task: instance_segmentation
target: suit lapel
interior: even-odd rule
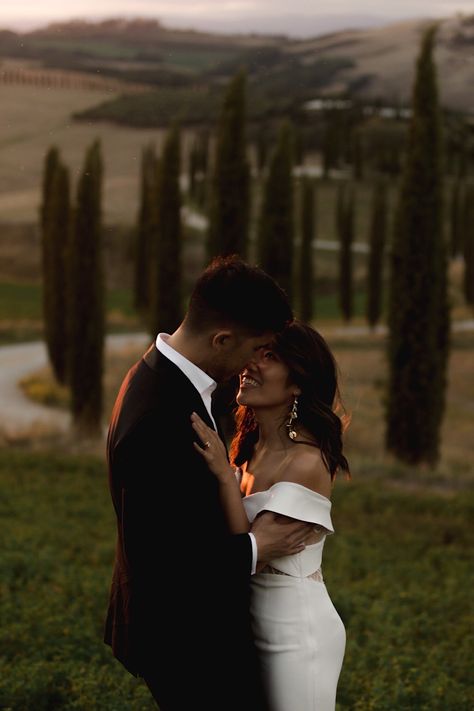
[[[161,373],[168,379],[170,386],[170,392],[174,392],[174,397],[182,398],[183,406],[193,403],[192,407],[208,426],[215,430],[214,424],[203,402],[201,395],[186,375],[180,370],[178,366],[171,361],[159,351],[153,342],[148,351],[144,354],[143,359],[148,366],[156,373]],[[219,434],[225,443],[225,441],[219,429],[219,421],[216,419]]]

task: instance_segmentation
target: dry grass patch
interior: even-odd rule
[[[51,369],[47,367],[23,378],[19,383],[21,389],[27,397],[39,404],[67,409],[70,403],[70,393],[67,387],[58,383],[54,377]]]
[[[341,371],[341,389],[345,406],[352,418],[346,437],[347,456],[353,463],[354,476],[365,478],[377,478],[389,476],[407,486],[427,485],[441,489],[473,488],[474,484],[474,440],[472,436],[474,421],[474,372],[472,365],[474,342],[471,334],[457,334],[450,358],[446,407],[441,436],[441,456],[437,467],[412,467],[401,464],[384,451],[385,428],[384,395],[387,372],[383,339],[374,342],[373,337],[360,339],[359,348],[345,346],[340,342],[335,344],[334,349]]]

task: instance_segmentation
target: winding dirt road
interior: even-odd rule
[[[19,381],[27,375],[46,366],[48,362],[46,347],[43,341],[19,344],[0,346],[0,430],[8,436],[18,436],[19,433],[34,430],[50,432],[66,432],[70,426],[70,416],[67,412],[35,403],[26,397],[18,385]],[[149,335],[142,333],[134,334],[116,334],[108,336],[106,342],[106,348],[116,349],[128,346],[142,346],[146,348],[150,341]]]

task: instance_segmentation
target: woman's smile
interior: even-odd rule
[[[240,384],[240,388],[242,389],[260,387],[261,383],[260,383],[253,377],[246,373],[241,376]]]

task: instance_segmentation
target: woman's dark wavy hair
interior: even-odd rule
[[[350,477],[349,463],[343,453],[342,435],[349,422],[347,415],[343,412],[341,416],[337,414],[342,407],[338,386],[338,368],[334,357],[326,341],[316,330],[305,324],[295,320],[288,325],[274,340],[270,347],[289,369],[289,381],[299,387],[301,393],[298,397],[298,418],[296,422],[312,435],[314,441],[308,443],[318,447],[332,479],[341,468]],[[250,460],[258,437],[258,425],[254,418],[252,408],[240,406],[235,410],[236,432],[231,444],[230,458],[234,465],[239,466]]]

